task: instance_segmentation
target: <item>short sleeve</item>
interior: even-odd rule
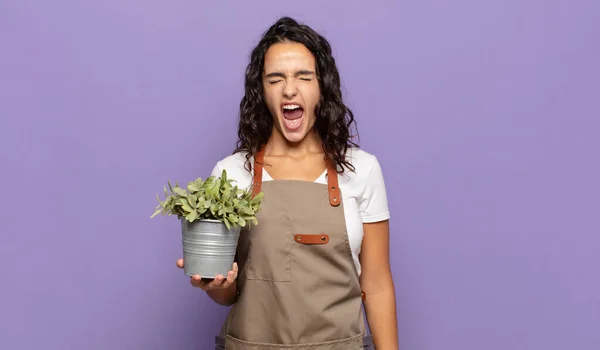
[[[376,157],[374,155],[370,169],[364,181],[364,190],[359,203],[361,219],[363,223],[371,223],[386,220],[390,218],[390,214],[388,206],[386,188],[384,179],[380,165]]]
[[[227,178],[234,181],[234,184],[238,186],[241,189],[248,189],[252,182],[252,176],[245,168],[245,163],[246,159],[244,154],[238,153],[234,154],[222,159],[215,164],[209,176],[214,176],[219,179],[222,175],[222,172],[226,170]]]
[[[214,167],[212,171],[210,176],[220,177],[222,173],[222,171],[220,167],[218,162]]]

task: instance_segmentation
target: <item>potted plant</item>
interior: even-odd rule
[[[161,201],[157,193],[158,204],[151,219],[159,214],[168,216],[176,215],[181,223],[184,265],[184,273],[189,276],[199,275],[203,278],[213,279],[218,274],[225,276],[232,267],[236,251],[241,228],[258,224],[256,213],[260,210],[260,206],[263,196],[262,192],[252,198],[251,191],[239,189],[234,180],[227,178],[227,174],[224,169],[220,177],[211,176],[204,180],[200,178],[188,183],[186,188],[180,187],[177,181],[174,187],[168,180],[168,188],[164,186],[165,200]]]

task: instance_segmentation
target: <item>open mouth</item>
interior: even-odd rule
[[[283,115],[284,119],[284,123],[287,129],[291,131],[297,130],[302,125],[304,112],[303,108],[297,104],[284,104],[282,108]]]

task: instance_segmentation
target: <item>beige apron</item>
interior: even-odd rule
[[[239,350],[282,349],[347,350],[373,349],[371,337],[365,337],[366,332],[362,306],[362,294],[348,239],[341,194],[338,184],[338,175],[332,162],[327,161],[327,173],[328,185],[305,181],[285,180],[262,181],[264,149],[255,156],[253,194],[264,192],[262,208],[258,214],[259,224],[241,233],[237,251],[237,260],[239,267],[238,282],[238,299],[232,307],[217,339],[216,349]]]

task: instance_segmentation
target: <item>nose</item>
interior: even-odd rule
[[[289,79],[285,81],[285,82],[282,89],[283,96],[287,98],[292,98],[296,96],[298,90],[296,85],[294,81],[294,79]]]

